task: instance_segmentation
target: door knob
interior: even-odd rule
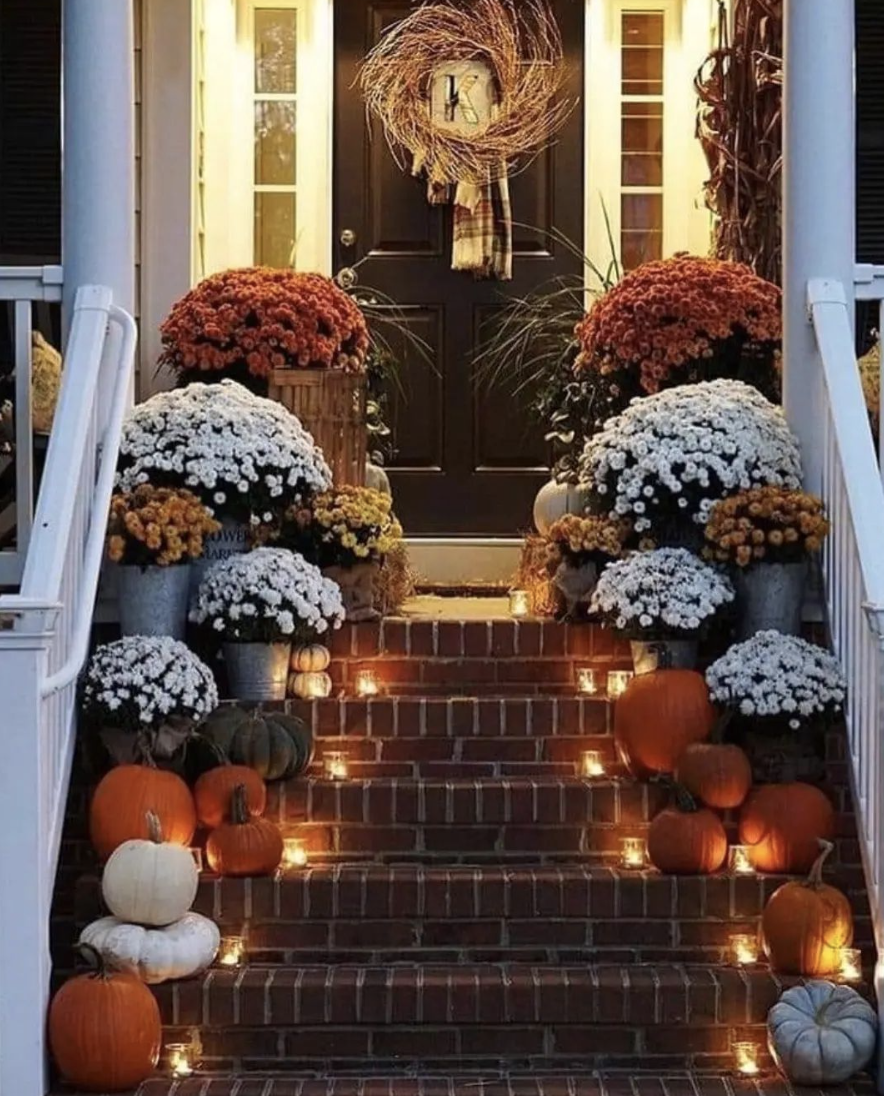
[[[359,278],[355,269],[348,267],[344,267],[335,275],[335,280],[342,289],[349,290],[355,286],[358,282]]]
[[[340,237],[340,242],[343,247],[353,247],[357,241],[357,233],[352,229],[346,228],[342,230]]]

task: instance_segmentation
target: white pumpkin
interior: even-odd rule
[[[206,969],[214,961],[220,942],[220,931],[213,921],[195,912],[188,912],[179,920],[164,928],[149,928],[124,922],[114,917],[102,918],[85,927],[80,936],[80,943],[93,946],[111,967],[136,974],[146,984],[158,984],[168,980],[188,978]]]
[[[392,492],[389,478],[384,468],[378,465],[368,462],[365,469],[365,486],[388,496],[392,498]]]
[[[818,980],[788,989],[769,1012],[767,1024],[770,1051],[781,1069],[794,1084],[816,1086],[844,1082],[865,1068],[871,1060],[876,1046],[877,1017],[873,1008],[851,987]]]
[[[329,650],[321,644],[312,644],[293,648],[291,659],[291,670],[298,672],[322,672],[328,669],[331,661],[331,656]]]
[[[113,914],[122,921],[151,926],[164,926],[180,920],[190,908],[196,895],[199,877],[196,865],[189,849],[163,842],[159,819],[152,813],[148,813],[149,840],[134,839],[124,842],[112,853],[105,866],[102,882],[102,891],[105,903]]]
[[[545,536],[554,522],[567,514],[583,514],[587,508],[589,493],[587,488],[582,486],[558,482],[551,480],[541,488],[535,499],[533,514],[535,526],[540,535]]]
[[[290,675],[289,680],[289,694],[302,699],[311,699],[326,698],[330,696],[333,685],[331,677],[325,672],[301,672]]]

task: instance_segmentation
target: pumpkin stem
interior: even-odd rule
[[[725,734],[733,721],[735,714],[733,709],[728,708],[719,715],[714,724],[709,740],[713,744],[719,745],[725,742]]]
[[[139,733],[135,743],[135,749],[139,757],[139,763],[144,766],[153,769],[157,768],[156,763],[146,737],[143,733]]]
[[[672,787],[675,798],[675,802],[678,810],[683,813],[696,813],[699,809],[698,805],[694,797],[685,786],[676,782],[672,782]]]
[[[834,849],[833,843],[818,837],[818,844],[821,851],[811,868],[806,881],[806,885],[815,889],[821,887],[823,883],[822,875],[825,862]]]
[[[96,979],[108,980],[110,976],[110,971],[101,952],[93,946],[84,942],[77,943],[75,950],[82,960],[87,963],[90,968],[90,976]]]
[[[149,838],[154,844],[163,844],[163,836],[161,822],[159,817],[154,811],[148,811],[145,816],[148,830]]]
[[[230,816],[231,822],[236,825],[243,825],[247,823],[250,817],[248,809],[245,784],[237,784],[231,793]]]

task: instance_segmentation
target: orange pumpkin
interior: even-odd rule
[[[166,843],[190,846],[196,826],[196,813],[191,792],[182,779],[175,774],[146,765],[124,765],[113,769],[102,778],[95,790],[90,806],[90,835],[95,851],[104,860],[120,845],[130,839],[149,839],[146,817],[151,813],[158,817]]]
[[[52,1056],[64,1080],[74,1088],[97,1092],[115,1092],[137,1088],[156,1068],[161,1048],[162,1030],[159,1008],[152,992],[135,975],[109,970],[98,952],[88,945],[81,945],[81,952],[95,968],[92,972],[74,977],[64,984],[53,999],[49,1010],[48,1033]]]
[[[648,855],[651,862],[662,873],[672,875],[709,874],[719,869],[727,856],[728,844],[726,833],[719,817],[710,810],[699,808],[692,795],[680,785],[675,788],[675,805],[661,811],[651,822],[648,833]]]
[[[734,809],[742,805],[751,788],[752,782],[752,772],[750,762],[744,751],[739,746],[707,743],[694,743],[688,747],[679,759],[675,774],[677,782],[708,807],[720,810]]]
[[[258,876],[272,874],[279,866],[283,853],[283,839],[277,826],[263,818],[251,818],[248,811],[245,785],[239,783],[231,795],[229,819],[212,831],[207,840],[206,853],[209,864],[213,871],[222,876]]]
[[[215,828],[223,822],[230,806],[232,793],[239,784],[246,788],[246,801],[248,812],[251,816],[262,816],[266,808],[266,787],[264,781],[254,769],[243,765],[223,764],[202,774],[196,782],[193,793],[199,823],[206,828]]]
[[[663,669],[635,677],[616,702],[614,716],[614,737],[621,758],[633,776],[642,780],[656,774],[673,772],[679,759],[689,745],[707,740],[715,724],[715,714],[703,675],[691,670]]]
[[[773,970],[779,973],[816,977],[828,975],[839,970],[841,962],[841,948],[850,946],[853,938],[853,920],[850,902],[841,891],[822,882],[823,865],[834,848],[831,842],[820,840],[820,851],[805,882],[789,881],[776,890],[766,905],[762,919],[762,931],[764,948]]]
[[[754,790],[742,808],[739,825],[740,843],[747,845],[751,863],[758,871],[777,873],[808,872],[818,855],[818,840],[832,840],[835,830],[835,812],[827,796],[817,788],[800,782],[767,785]]]

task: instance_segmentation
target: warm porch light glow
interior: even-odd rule
[[[202,873],[204,866],[204,862],[203,849],[199,847],[191,847],[189,851],[191,854],[198,872]]]
[[[379,696],[380,690],[380,686],[374,671],[370,669],[362,669],[356,672],[355,681],[355,692],[358,697],[367,698]]]
[[[324,755],[324,771],[327,779],[335,781],[342,781],[347,779],[349,775],[348,755],[344,752],[336,751],[327,753]]]
[[[735,1068],[738,1073],[747,1076],[753,1076],[759,1074],[758,1053],[758,1048],[755,1043],[743,1041],[737,1041],[732,1044]]]
[[[596,778],[604,776],[605,770],[600,751],[590,750],[582,752],[580,766],[581,776],[588,778]]]
[[[626,690],[634,676],[633,672],[620,670],[621,671],[610,671],[607,676],[607,695],[609,699],[615,699],[622,695]]]
[[[840,953],[841,960],[840,975],[841,979],[848,982],[858,982],[862,980],[862,954],[861,949],[844,947]]]
[[[182,1078],[190,1076],[194,1073],[193,1054],[192,1044],[186,1043],[169,1043],[166,1048],[170,1071],[173,1077]]]
[[[303,840],[298,838],[286,838],[284,842],[283,865],[287,868],[305,868],[308,864],[309,858],[307,849]]]
[[[236,968],[243,964],[245,956],[245,942],[243,936],[227,936],[221,938],[218,954],[218,964],[225,967]]]
[[[759,955],[758,941],[756,934],[744,933],[746,934],[734,934],[731,938],[731,951],[735,966],[751,966],[757,963]]]
[[[306,671],[297,675],[298,681],[298,694],[301,699],[322,699],[328,696],[330,692],[329,677],[325,672],[315,671]]]
[[[577,678],[578,690],[580,694],[590,696],[595,695],[598,689],[598,684],[597,675],[594,670],[586,668],[580,668],[577,672]]]
[[[510,615],[514,618],[523,618],[529,616],[530,612],[530,597],[528,591],[522,590],[514,590],[510,592],[509,603],[509,607]]]
[[[754,868],[749,857],[749,851],[748,846],[740,845],[734,845],[729,849],[728,867],[729,873],[733,875],[747,875],[754,874]]]
[[[645,867],[647,853],[645,839],[633,838],[621,838],[621,858],[622,866],[627,869],[641,869]]]

